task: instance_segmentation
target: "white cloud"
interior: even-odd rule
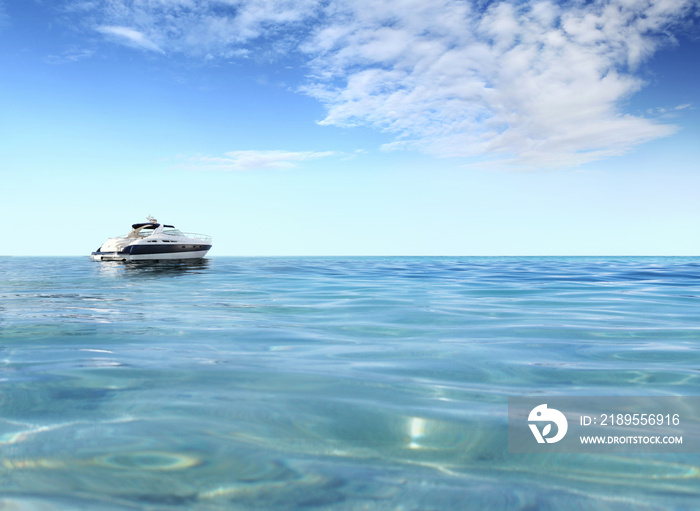
[[[75,62],[92,57],[95,52],[94,50],[75,47],[70,47],[62,52],[60,55],[48,55],[45,59],[46,62],[52,64],[63,64]]]
[[[367,125],[394,135],[395,141],[383,149],[415,149],[442,157],[479,157],[521,166],[568,167],[623,153],[646,141],[671,134],[677,129],[656,119],[624,114],[620,105],[644,86],[637,68],[663,44],[673,43],[673,32],[697,5],[696,0],[571,0],[558,3],[548,0],[497,0],[486,4],[475,0],[95,0],[73,2],[93,27],[125,44],[146,50],[179,53],[210,59],[281,56],[297,51],[306,59],[311,73],[300,90],[324,103],[328,111],[321,124],[331,126]]]
[[[645,118],[626,115],[619,110],[620,102],[639,90],[644,84],[635,74],[636,67],[659,47],[663,33],[691,6],[690,0],[663,0],[655,3],[639,0],[615,0],[557,5],[546,0],[526,3],[495,2],[481,12],[473,4],[452,0],[355,0],[338,13],[330,24],[318,28],[304,48],[313,59],[314,78],[303,90],[325,103],[329,111],[320,124],[342,126],[365,124],[395,134],[397,140],[384,149],[414,148],[440,156],[489,156],[511,165],[555,167],[573,166],[625,152],[638,144],[673,133],[676,128]]]
[[[130,46],[151,51],[162,52],[161,48],[157,44],[152,41],[143,33],[131,28],[122,26],[101,26],[96,29],[105,35],[112,36],[121,42]]]
[[[336,156],[337,153],[328,151],[324,152],[313,152],[309,151],[299,152],[276,150],[247,150],[243,151],[234,151],[226,153],[224,157],[200,156],[187,158],[185,162],[177,166],[190,170],[244,171],[249,170],[282,169],[289,169],[298,167],[302,162],[327,157]]]
[[[693,104],[685,103],[672,107],[663,107],[663,106],[647,109],[647,115],[670,119],[676,118],[680,116],[679,112],[689,109],[694,110]]]
[[[286,27],[301,23],[315,10],[320,0],[102,0],[94,2],[85,2],[81,0],[67,4],[71,11],[79,10],[89,11],[88,22],[99,26],[101,31],[120,36],[125,44],[151,49],[158,48],[166,52],[176,52],[212,58],[220,57],[229,58],[248,54],[246,45],[257,38],[283,39]],[[272,44],[268,44],[265,51],[270,51]]]

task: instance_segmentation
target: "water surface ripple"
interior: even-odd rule
[[[0,258],[0,507],[20,510],[311,509],[358,510],[695,509],[700,496],[698,455],[509,455],[507,445],[507,397],[521,395],[698,395],[700,376],[700,258],[213,258],[195,263],[101,264],[77,258]]]

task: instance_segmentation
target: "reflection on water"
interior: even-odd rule
[[[166,260],[140,261],[121,262],[113,261],[105,261],[97,263],[98,271],[102,276],[139,278],[170,277],[200,273],[207,270],[211,260],[204,258],[200,259],[184,260],[176,260],[172,261]]]
[[[508,455],[506,402],[509,395],[692,395],[698,393],[698,264],[696,259],[281,258],[211,259],[182,263],[96,263],[81,259],[0,258],[4,285],[0,297],[0,509],[53,510],[404,509],[616,509],[693,509],[700,496],[698,455]]]

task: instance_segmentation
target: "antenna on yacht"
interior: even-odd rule
[[[153,216],[149,214],[147,217],[147,220],[151,223],[157,223],[157,221]]]

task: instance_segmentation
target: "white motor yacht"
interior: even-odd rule
[[[211,236],[191,233],[183,233],[172,225],[160,224],[154,217],[148,216],[148,222],[133,224],[131,232],[121,236],[110,238],[91,254],[93,261],[128,261],[196,259],[204,257],[212,245]]]

